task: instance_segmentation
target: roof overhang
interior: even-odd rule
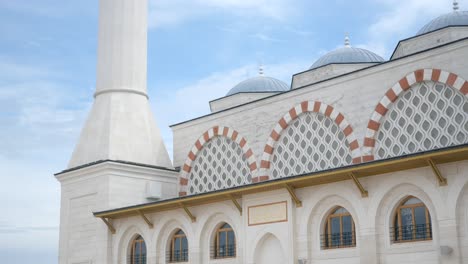
[[[291,187],[295,189],[324,184],[348,180],[352,179],[351,174],[358,179],[364,177],[374,176],[388,173],[424,167],[429,167],[433,164],[441,164],[458,161],[468,160],[468,144],[456,146],[387,159],[358,164],[322,171],[272,180],[223,190],[171,199],[150,203],[93,213],[95,217],[117,219],[145,214],[190,207],[230,200],[251,194],[264,192]]]

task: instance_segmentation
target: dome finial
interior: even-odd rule
[[[347,34],[346,32],[345,37],[344,43],[345,47],[349,47],[351,46],[350,44],[350,40],[348,32]]]
[[[453,3],[453,9],[455,12],[458,11],[459,7],[458,5],[458,1],[456,0],[454,0]]]
[[[264,70],[263,65],[261,62],[259,65],[259,75],[262,76],[264,75]]]

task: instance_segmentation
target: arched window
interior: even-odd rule
[[[243,185],[251,183],[252,177],[247,158],[239,144],[229,138],[221,136],[216,136],[206,143],[197,155],[192,167],[189,177],[188,194],[196,194]]]
[[[188,241],[186,236],[184,232],[180,229],[174,234],[172,238],[170,251],[168,255],[168,261],[171,262],[187,262],[188,260]]]
[[[445,84],[429,81],[418,83],[400,95],[398,99],[393,103],[383,118],[376,137],[375,159],[383,159],[457,145],[468,143],[468,98],[459,91]]]
[[[220,258],[228,258],[236,256],[236,244],[235,235],[232,228],[229,224],[226,223],[220,227],[216,232],[214,243],[214,252],[213,257],[217,259]]]
[[[409,197],[403,201],[397,209],[394,217],[393,240],[395,242],[403,242],[419,240],[432,240],[432,235],[431,220],[429,212],[427,208],[422,201],[417,198],[413,197]]]
[[[355,232],[355,227],[354,222],[350,213],[346,209],[342,207],[338,207],[329,214],[327,218],[324,231],[322,237],[322,248],[325,249],[337,248],[346,247],[353,247],[356,245]]]
[[[343,131],[340,128],[332,119],[320,113],[311,112],[307,112],[300,115],[293,121],[282,131],[279,139],[274,147],[272,159],[271,175],[273,179],[334,168],[351,164],[352,158],[350,146]]]
[[[131,246],[129,259],[128,263],[133,264],[146,264],[146,245],[144,240],[139,234],[132,242]]]

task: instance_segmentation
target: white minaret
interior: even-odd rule
[[[100,0],[99,27],[97,65],[97,80],[94,104],[68,166],[71,168],[102,160],[117,160],[173,168],[170,160],[154,118],[149,107],[147,92],[147,0],[130,1],[126,0]]]
[[[59,264],[80,263],[125,263],[126,251],[121,249],[122,256],[111,253],[115,237],[120,237],[126,230],[117,226],[113,228],[106,226],[105,221],[112,227],[113,219],[102,220],[93,216],[93,212],[150,202],[156,199],[164,199],[176,197],[178,190],[178,172],[174,170],[149,107],[146,84],[147,72],[147,0],[100,0],[98,57],[97,66],[97,83],[94,104],[69,164],[68,169],[55,175],[61,185],[60,231],[59,248]],[[148,261],[152,263],[156,256],[149,251]]]

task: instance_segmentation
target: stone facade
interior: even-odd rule
[[[55,175],[62,185],[59,264],[106,263],[161,264],[170,262],[174,235],[181,230],[186,235],[188,247],[186,263],[244,263],[248,264],[339,263],[385,264],[390,263],[468,263],[468,162],[466,157],[468,140],[468,62],[468,41],[465,27],[445,29],[400,42],[392,60],[378,64],[329,65],[293,75],[292,90],[281,93],[238,94],[210,102],[213,113],[172,126],[174,142],[173,166],[168,163],[167,154],[149,110],[143,74],[136,79],[122,77],[121,82],[129,81],[132,90],[114,83],[112,68],[104,67],[116,59],[102,47],[98,83],[107,81],[112,87],[98,88],[95,104],[69,169]],[[109,29],[107,23],[126,15],[132,16],[124,6],[124,0],[101,0],[101,29],[111,35],[100,33],[102,46],[112,39],[121,40],[131,48],[140,47],[136,61],[129,56],[119,57],[139,64],[131,72],[141,68],[146,74],[145,55],[146,24],[137,19],[124,31]],[[415,238],[417,230],[408,241],[396,240],[400,204],[413,196],[425,209],[424,239]],[[324,234],[330,229],[329,216],[338,208],[343,208],[352,219],[353,240],[342,248],[326,246]],[[218,259],[213,257],[218,229],[226,223],[231,227],[235,237],[235,254],[229,258]],[[293,189],[289,184],[292,180],[349,168],[349,175],[334,179],[321,176],[320,180]],[[145,255],[135,262],[131,260],[134,239],[140,236],[145,245]],[[459,156],[442,156],[440,165],[423,155],[455,149],[463,150]],[[355,178],[352,169],[368,166],[368,174]],[[141,15],[146,14],[146,0],[132,6]],[[232,192],[256,187],[254,191],[234,197]],[[409,162],[402,169],[390,162],[405,159]],[[92,143],[96,135],[107,145],[102,148]],[[379,164],[388,164],[385,172],[379,171]],[[105,108],[108,102],[116,107]],[[130,42],[126,36],[136,36]],[[150,134],[138,136],[144,130]],[[128,116],[132,122],[124,122]]]
[[[304,206],[296,208],[287,191],[272,191],[242,197],[240,202],[245,213],[249,206],[285,201],[288,203],[288,222],[253,226],[248,226],[248,213],[241,214],[230,201],[189,208],[198,219],[193,223],[181,209],[147,215],[156,226],[151,230],[139,216],[114,221],[117,233],[111,237],[113,260],[117,263],[125,263],[128,252],[127,247],[136,233],[144,237],[148,251],[148,263],[165,263],[171,235],[180,227],[186,234],[189,242],[189,263],[257,263],[255,253],[261,244],[262,239],[271,235],[280,241],[282,252],[286,263],[298,263],[297,259],[304,259],[311,263],[468,263],[467,205],[468,189],[468,161],[443,164],[440,169],[449,182],[448,186],[440,187],[429,168],[417,169],[381,175],[362,179],[362,184],[369,190],[369,197],[364,199],[351,181],[298,189],[297,193]],[[391,243],[390,227],[395,208],[406,196],[415,196],[424,202],[431,214],[433,234],[433,240],[395,244]],[[356,225],[357,247],[338,249],[321,249],[320,236],[323,232],[324,222],[330,211],[337,206],[342,206],[350,212]],[[237,242],[237,257],[232,259],[215,260],[210,258],[210,251],[213,244],[213,234],[219,224],[224,222],[229,223],[235,231]],[[449,256],[441,255],[441,246],[448,246],[454,250]]]
[[[304,101],[318,101],[331,106],[343,115],[347,121],[353,128],[355,136],[360,146],[364,146],[364,141],[368,132],[369,121],[372,119],[378,105],[386,97],[386,93],[408,75],[424,69],[440,69],[449,74],[451,73],[461,77],[468,76],[468,62],[460,59],[468,53],[468,40],[463,40],[428,51],[385,63],[350,74],[348,74],[315,84],[313,78],[308,81],[313,84],[301,89],[297,89],[245,105],[172,126],[174,137],[174,167],[182,167],[187,159],[187,155],[199,137],[206,131],[215,126],[224,126],[233,128],[244,136],[252,149],[259,165],[261,162],[265,147],[273,130],[283,116],[293,107],[299,105]],[[307,71],[298,75],[308,75]],[[466,96],[466,89],[462,91]],[[293,78],[298,78],[296,74]]]

